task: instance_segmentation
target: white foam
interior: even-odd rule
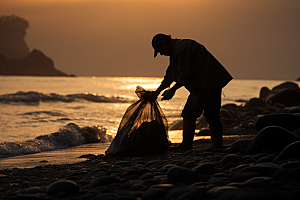
[[[91,126],[93,127],[86,126],[82,128],[73,123],[71,123],[61,128],[59,131],[47,135],[43,135],[39,136],[32,140],[12,142],[8,142],[0,143],[0,158],[36,153],[54,150],[57,149],[67,148],[72,146],[76,146],[89,143],[108,142],[112,140],[111,136],[106,134],[106,129],[101,126]]]
[[[100,102],[121,103],[126,103],[133,102],[133,99],[125,97],[119,96],[109,96],[92,93],[84,93],[76,94],[62,95],[54,93],[52,93],[46,94],[33,91],[26,92],[20,91],[19,92],[12,94],[6,94],[0,95],[0,103],[1,101],[8,102],[31,102],[50,101],[54,101],[71,102],[76,100],[77,99],[84,99],[88,101],[96,102]]]

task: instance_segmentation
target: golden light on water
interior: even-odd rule
[[[123,86],[121,86],[121,89],[130,90],[135,90],[137,86],[137,84],[144,88],[146,90],[155,90],[160,84],[162,80],[161,78],[157,78],[141,77],[120,77],[122,78],[117,78],[122,80],[122,82],[124,82]]]

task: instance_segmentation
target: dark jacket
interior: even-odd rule
[[[196,106],[203,103],[211,97],[217,92],[220,92],[224,86],[225,86],[232,80],[232,76],[228,72],[206,48],[202,45],[193,40],[187,39],[172,39],[172,53],[170,57],[170,64],[163,79],[162,84],[168,86],[174,81],[183,84],[188,91],[189,91],[193,101],[194,106]]]

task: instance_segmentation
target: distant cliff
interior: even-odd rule
[[[14,15],[9,16],[1,16],[0,19],[0,75],[16,75],[39,76],[68,76],[68,75],[54,68],[54,64],[52,60],[46,56],[42,51],[34,49],[30,52],[28,47],[24,39],[26,34],[26,30],[29,26],[29,23],[25,20],[21,18]]]

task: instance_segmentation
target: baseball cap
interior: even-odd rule
[[[158,49],[161,44],[169,40],[171,40],[171,36],[169,35],[167,35],[160,33],[158,34],[157,34],[153,37],[152,42],[152,46],[154,49],[154,58],[156,57],[158,53]]]

